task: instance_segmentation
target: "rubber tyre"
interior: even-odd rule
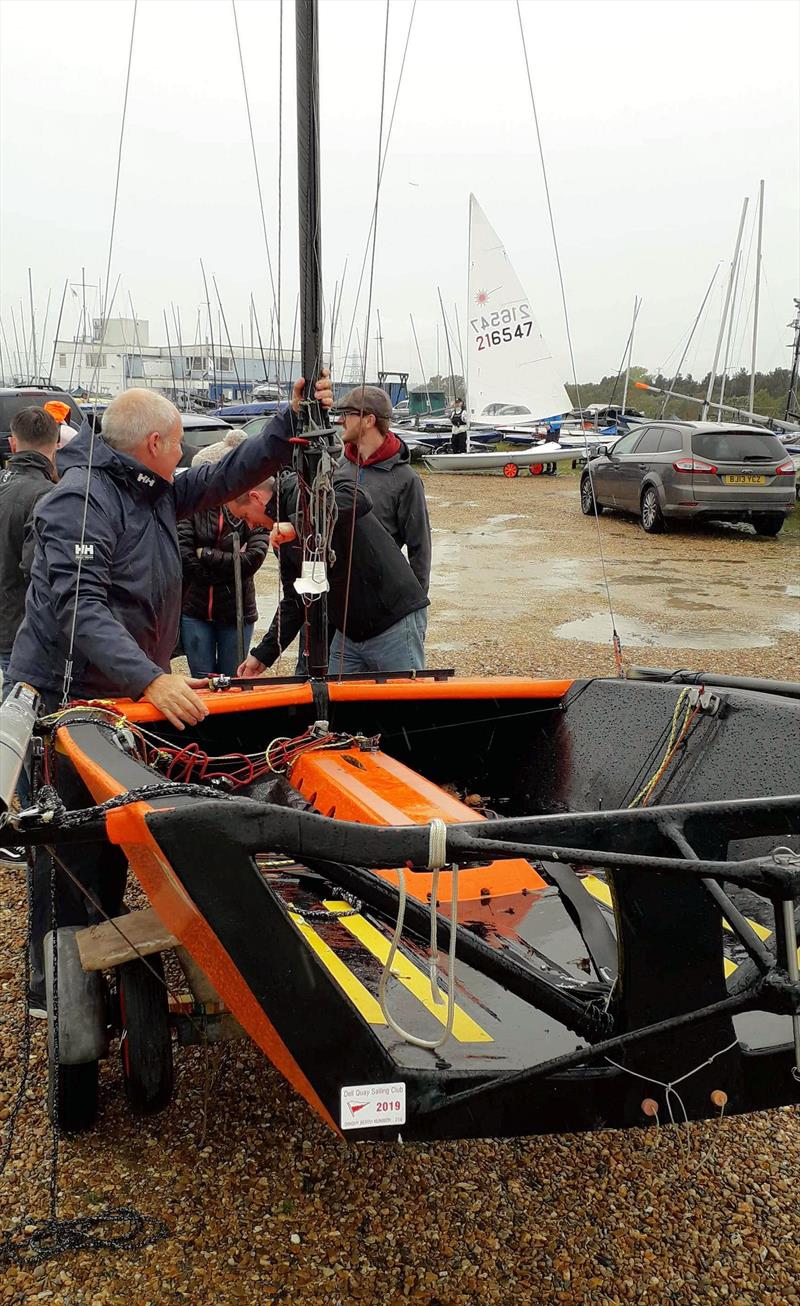
[[[59,1065],[57,1069],[53,1061],[49,1058],[48,1071],[48,1092],[47,1096],[48,1114],[51,1122],[55,1123],[56,1084],[58,1088],[58,1125],[60,1132],[68,1135],[91,1131],[96,1121],[98,1105],[99,1061],[93,1061],[72,1065]]]
[[[582,478],[580,486],[580,501],[582,513],[587,516],[593,516],[595,511],[595,504],[598,515],[603,512],[603,507],[595,498],[593,502],[592,488],[590,479],[587,475]]]
[[[519,469],[518,465],[512,462],[508,462],[503,467],[503,475],[507,478],[516,478],[519,474]]]
[[[545,464],[540,463],[529,464],[529,473],[533,476],[539,476],[543,474],[545,470]]]
[[[647,486],[641,497],[640,519],[643,530],[651,535],[665,532],[665,521],[658,500],[657,492],[653,486]]]
[[[144,961],[138,959],[117,967],[121,1031],[120,1050],[125,1091],[130,1109],[134,1115],[149,1115],[163,1110],[171,1101],[174,1085],[173,1055],[167,991],[164,985],[163,965],[159,954],[153,954]]]
[[[768,537],[776,537],[780,532],[785,522],[785,518],[782,514],[770,513],[754,513],[752,517],[752,523],[758,535]]]

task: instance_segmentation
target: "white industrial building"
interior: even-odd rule
[[[104,332],[101,319],[93,319],[91,335],[56,341],[52,379],[55,384],[69,390],[83,390],[94,395],[112,396],[130,387],[153,388],[171,397],[194,396],[221,402],[248,399],[253,386],[261,382],[292,381],[300,375],[300,356],[284,350],[279,359],[275,350],[237,346],[232,349],[215,340],[213,351],[207,343],[150,345],[148,320],[118,317],[108,319]]]

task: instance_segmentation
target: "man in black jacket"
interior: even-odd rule
[[[427,595],[429,589],[431,562],[431,533],[425,493],[421,478],[411,465],[407,446],[390,428],[392,409],[388,394],[378,386],[365,386],[352,389],[336,404],[334,411],[342,416],[341,432],[344,456],[335,473],[335,482],[353,480],[368,493],[377,519],[401,549],[405,546],[410,567]]]
[[[32,515],[38,500],[53,488],[55,477],[54,459],[60,433],[58,423],[40,406],[21,409],[11,420],[9,442],[12,452],[0,479],[0,704],[8,696],[13,684],[8,672],[13,642],[22,620],[32,557]],[[0,849],[0,859],[13,862],[24,861],[24,849],[6,845]],[[22,772],[16,793],[22,806],[29,804],[30,791],[27,776]]]
[[[334,478],[337,517],[331,540],[335,559],[329,570],[328,619],[334,631],[329,660],[331,674],[423,670],[425,621],[428,597],[392,537],[377,520],[368,494],[351,480]],[[294,580],[300,575],[303,558],[301,543],[303,533],[296,478],[293,473],[281,475],[275,492],[269,484],[258,487],[228,504],[230,512],[252,525],[272,526],[271,543],[279,549],[283,598],[269,630],[238,670],[241,676],[259,676],[294,639],[303,623],[303,612],[293,596]]]
[[[12,685],[7,675],[14,639],[23,617],[32,553],[31,525],[34,508],[43,495],[52,490],[55,478],[54,458],[59,438],[59,427],[52,417],[40,407],[29,407],[18,412],[11,421],[9,442],[12,452],[4,471],[0,473],[0,669],[3,679],[1,702]],[[26,529],[30,537],[26,549]]]

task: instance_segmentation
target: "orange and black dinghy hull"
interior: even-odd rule
[[[800,992],[788,965],[785,904],[800,897],[800,871],[771,855],[777,844],[798,845],[800,802],[790,794],[798,758],[774,752],[767,782],[762,761],[777,733],[800,742],[800,705],[779,695],[730,690],[710,714],[701,704],[686,733],[686,762],[665,771],[651,805],[631,803],[663,753],[684,692],[670,683],[508,680],[405,681],[278,685],[210,696],[210,716],[190,736],[208,755],[247,754],[298,734],[321,714],[348,742],[307,754],[290,774],[293,804],[166,785],[136,746],[139,727],[185,745],[146,705],[120,703],[129,731],[90,710],[58,729],[55,747],[101,805],[105,837],[120,846],[163,925],[186,947],[245,1031],[327,1124],[354,1137],[430,1138],[520,1134],[642,1123],[642,1098],[686,1074],[682,1100],[690,1116],[713,1115],[712,1091],[723,1091],[733,1112],[798,1099],[792,1030]],[[783,925],[757,930],[772,946],[748,953],[752,930],[738,934],[736,894],[767,902]],[[431,828],[445,824],[444,869],[434,902],[441,955],[430,963]],[[404,932],[390,971],[386,966],[398,913],[400,873],[408,886]],[[448,995],[446,950],[454,927],[455,980]],[[461,884],[455,916],[450,908],[454,865]],[[723,943],[723,916],[735,925]],[[472,812],[462,799],[479,795]]]

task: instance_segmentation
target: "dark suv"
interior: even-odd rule
[[[42,407],[46,402],[59,401],[69,406],[71,413],[71,421],[78,430],[83,422],[83,416],[73,396],[67,391],[52,387],[21,386],[10,388],[0,388],[0,468],[10,454],[9,438],[11,422],[16,413],[27,407]]]
[[[751,522],[758,534],[776,537],[795,502],[795,465],[774,433],[759,427],[707,422],[653,421],[622,437],[611,449],[600,444],[580,478],[581,511],[590,516],[594,511],[592,488],[599,511],[607,507],[637,514],[644,530],[650,534],[664,531],[667,520],[700,518]]]

